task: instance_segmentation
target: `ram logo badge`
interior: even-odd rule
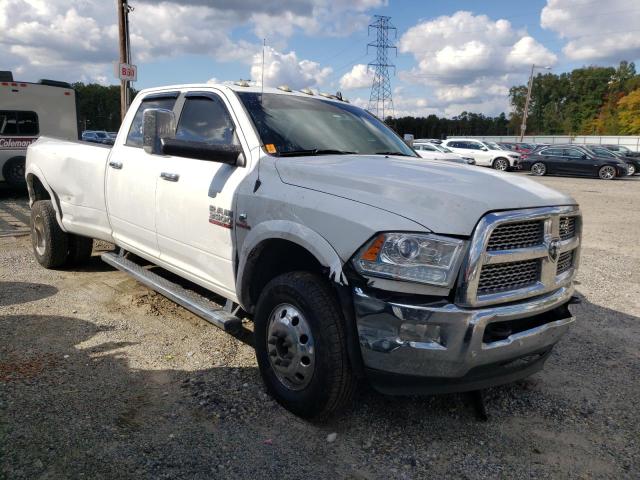
[[[231,229],[233,226],[233,212],[229,210],[224,209],[220,207],[210,206],[209,209],[209,222],[215,225]]]

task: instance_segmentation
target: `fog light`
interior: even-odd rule
[[[433,343],[441,344],[440,327],[439,325],[424,323],[417,324],[415,323],[405,322],[401,324],[399,336],[402,341]]]

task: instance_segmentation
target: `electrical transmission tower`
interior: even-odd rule
[[[373,23],[369,25],[368,33],[374,28],[376,32],[376,40],[367,45],[367,54],[370,46],[376,48],[376,57],[375,62],[368,63],[368,68],[372,69],[374,73],[374,77],[369,102],[368,109],[379,118],[383,120],[388,116],[393,116],[394,112],[389,70],[393,68],[395,74],[395,65],[388,62],[389,50],[395,50],[397,56],[397,48],[390,44],[390,31],[393,30],[394,38],[397,38],[397,30],[390,22],[391,17],[387,16],[375,15]]]

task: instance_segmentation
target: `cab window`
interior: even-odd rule
[[[126,145],[141,148],[143,144],[143,135],[142,131],[143,123],[143,113],[145,109],[154,108],[158,108],[172,110],[176,102],[177,94],[170,94],[170,96],[161,97],[155,96],[144,98],[138,109],[132,122],[126,141]]]
[[[237,145],[238,143],[233,122],[222,100],[215,96],[187,97],[178,124],[176,132],[176,139],[212,144],[225,145]]]
[[[577,149],[571,148],[568,149],[564,149],[563,157],[564,156],[573,159],[582,159],[584,154],[585,153]]]

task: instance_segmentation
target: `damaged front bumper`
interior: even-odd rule
[[[354,308],[362,358],[369,378],[375,388],[385,393],[439,393],[474,390],[513,381],[530,375],[541,369],[553,346],[567,330],[574,319],[568,309],[574,291],[572,286],[566,286],[546,295],[515,304],[477,308],[461,308],[446,302],[431,304],[408,304],[385,299],[358,288],[353,289]]]

